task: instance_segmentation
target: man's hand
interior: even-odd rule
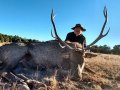
[[[80,43],[76,42],[75,43],[75,48],[82,48],[82,45]]]
[[[81,48],[82,50],[82,45],[80,43],[76,42],[65,41],[67,42],[65,43],[72,44],[76,47],[74,48]]]
[[[65,42],[69,44],[69,43],[73,43],[72,42],[68,41]]]

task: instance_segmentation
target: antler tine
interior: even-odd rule
[[[56,39],[58,39],[53,35],[52,30],[52,28],[51,31],[51,36]]]
[[[56,41],[57,39],[58,38],[54,36],[52,32],[52,28],[51,30],[51,35],[54,39],[55,38]],[[59,42],[59,44],[61,48],[65,48],[65,46],[62,46]]]
[[[107,13],[107,9],[105,5],[103,12],[105,19],[105,21],[103,25],[102,29],[100,33],[100,35],[102,35],[106,24],[108,19]]]
[[[109,33],[110,29],[110,26],[108,30],[106,33],[106,34],[103,35],[103,37],[107,35]]]
[[[87,49],[91,48],[89,47],[95,44],[97,42],[108,34],[110,30],[110,27],[108,30],[105,34],[103,34],[104,30],[105,27],[108,19],[107,10],[106,6],[105,5],[103,13],[105,18],[105,20],[101,31],[99,35],[96,39],[97,40],[95,40],[89,45],[88,45],[86,49]]]
[[[105,36],[109,33],[110,29],[109,27],[108,31],[104,34],[103,35],[104,29],[105,28],[108,18],[107,9],[105,5],[104,9],[103,14],[104,12],[105,21],[100,34],[103,38]]]
[[[55,34],[57,39],[60,39],[58,35],[57,34],[56,25],[55,27],[54,18],[55,17],[54,14],[53,10],[52,8],[51,19],[53,26]]]
[[[107,16],[107,9],[105,5],[103,13],[106,18]]]
[[[53,26],[56,39],[58,39],[59,40],[61,44],[64,44],[61,46],[64,46],[70,49],[74,49],[73,48],[61,40],[62,39],[58,36],[56,28],[54,21],[54,16],[55,18],[54,13],[52,8],[51,19],[51,21]]]
[[[108,19],[107,10],[106,6],[105,5],[103,13],[105,18],[105,21],[102,28],[100,35],[105,36],[103,35],[104,29]]]

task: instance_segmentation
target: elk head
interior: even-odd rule
[[[107,9],[108,8],[104,7],[104,11],[103,11],[105,19],[102,29],[99,35],[91,44],[87,45],[87,46],[85,49],[83,45],[83,47],[84,48],[80,49],[77,50],[69,45],[63,41],[61,39],[58,35],[57,32],[56,27],[54,21],[54,16],[53,9],[51,15],[51,20],[54,30],[55,35],[54,37],[52,33],[51,32],[52,37],[53,37],[59,41],[61,47],[65,46],[63,47],[66,48],[70,50],[71,52],[71,56],[70,54],[71,58],[70,57],[72,64],[71,66],[72,70],[72,74],[73,72],[77,73],[76,76],[78,73],[79,77],[83,77],[82,76],[81,74],[85,64],[84,62],[84,58],[83,55],[86,54],[90,55],[90,53],[85,53],[86,50],[91,49],[89,48],[93,45],[108,34],[110,29],[110,27],[107,32],[108,33],[103,34],[104,29],[106,25],[108,18],[107,13]],[[75,70],[78,69],[77,71]],[[84,43],[82,44],[84,45]]]

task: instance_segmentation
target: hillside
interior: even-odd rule
[[[10,35],[8,35],[0,33],[0,43],[13,42],[38,42],[38,40],[33,39],[29,39],[25,38],[15,35],[16,36]]]

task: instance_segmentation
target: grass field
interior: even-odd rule
[[[10,42],[3,42],[5,43],[0,43],[0,46],[2,46],[6,44],[10,44]]]
[[[98,56],[90,59],[86,59],[86,67],[89,68],[95,72],[95,74],[90,74],[90,73],[85,71],[87,74],[86,78],[89,78],[94,80],[92,81],[96,80],[94,81],[98,83],[97,84],[95,83],[93,84],[97,87],[94,88],[97,88],[99,85],[99,88],[107,90],[120,90],[120,56],[116,55],[104,54],[98,54]],[[95,90],[99,90],[100,89],[95,89]]]

